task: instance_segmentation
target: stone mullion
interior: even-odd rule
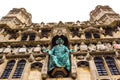
[[[27,40],[28,42],[30,38],[30,34],[29,36],[28,34],[26,42]]]
[[[119,66],[120,64],[120,60],[115,58],[114,57],[115,63],[115,64],[119,72],[120,73],[120,66]],[[113,77],[115,80],[119,80],[120,78],[120,74],[119,75],[117,75]]]
[[[94,38],[94,37],[93,33],[91,33],[92,37],[93,40]]]
[[[115,60],[115,64],[120,74],[120,65],[119,67],[120,63],[120,60],[116,59],[113,60]]]
[[[0,64],[0,78],[2,75],[3,74],[8,62],[9,61],[5,60],[4,63]]]
[[[17,36],[16,40],[19,41],[23,40],[22,39],[22,35],[20,30],[19,33],[18,31],[19,36]]]
[[[37,33],[35,38],[35,42],[36,41],[40,40],[39,33]]]
[[[74,58],[73,54],[71,54],[71,74],[72,78],[76,78],[77,76],[77,71],[76,68],[77,70],[76,64],[76,60]]]
[[[92,80],[97,80],[99,75],[97,72],[97,70],[93,59],[89,61],[90,72],[92,76]]]
[[[81,39],[86,39],[85,34],[84,32],[82,35],[81,33]]]

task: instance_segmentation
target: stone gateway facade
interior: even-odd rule
[[[108,6],[104,6],[98,5],[95,9],[90,12],[90,18],[88,21],[80,22],[81,21],[73,22],[63,22],[61,21],[57,23],[33,23],[31,19],[32,18],[31,14],[26,11],[26,9],[22,8],[13,8],[13,9],[9,11],[9,13],[0,20],[0,80],[120,80],[120,15],[115,12]],[[49,72],[48,71],[49,60],[49,55],[43,52],[46,49],[51,49],[56,45],[55,41],[59,38],[62,38],[64,41],[64,45],[70,50],[74,50],[73,54],[69,54],[70,60],[70,65],[71,67],[70,72],[66,71],[65,69],[60,67],[56,67],[53,71]]]

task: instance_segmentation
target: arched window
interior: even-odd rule
[[[86,38],[92,38],[91,32],[86,32],[85,34]]]
[[[94,60],[97,70],[100,76],[104,76],[108,75],[105,69],[102,58],[96,57],[95,56]]]
[[[25,60],[22,60],[18,62],[16,69],[12,78],[20,78],[24,69],[26,62]]]
[[[39,62],[36,62],[31,65],[31,69],[36,69],[41,70],[43,65],[43,64]]]
[[[23,34],[22,37],[21,41],[22,39],[22,41],[26,41],[28,36],[27,34]]]
[[[93,33],[94,38],[100,38],[100,35],[97,33]]]
[[[106,35],[113,36],[113,33],[112,33],[114,29],[110,27],[108,27],[104,29],[105,31],[105,37]]]
[[[112,75],[120,75],[120,73],[117,68],[115,64],[115,62],[113,58],[111,57],[106,57],[105,59],[108,66]]]
[[[88,66],[89,66],[89,63],[85,61],[81,61],[77,63],[77,67]]]
[[[8,62],[6,67],[1,77],[3,79],[7,79],[9,76],[12,70],[15,63],[15,61],[13,60],[9,62]]]
[[[28,40],[32,41],[35,40],[35,34],[30,34],[29,37],[30,35],[30,39]]]

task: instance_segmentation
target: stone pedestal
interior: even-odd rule
[[[68,73],[65,69],[66,68],[60,67],[58,68],[56,68],[52,71],[51,76],[55,77],[56,78],[65,77],[69,74]]]

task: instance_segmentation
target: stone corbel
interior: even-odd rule
[[[92,76],[92,78],[91,76],[92,80],[97,80],[98,77],[96,76],[98,75],[96,71],[96,68],[94,64],[94,60],[93,59],[89,61],[90,72]]]
[[[88,53],[87,53],[84,59],[86,60],[90,60],[91,58],[90,54]]]
[[[120,54],[116,51],[115,50],[115,54],[117,58],[118,58]]]
[[[6,30],[4,29],[3,28],[0,32],[0,34],[4,32]]]
[[[0,60],[0,64],[2,64],[6,58],[5,53]]]
[[[35,60],[33,54],[30,54],[30,56],[28,60],[30,61],[28,62],[33,62]]]

